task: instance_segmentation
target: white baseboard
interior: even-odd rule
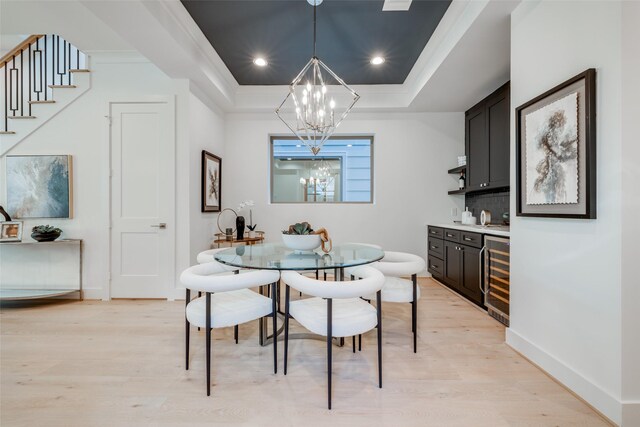
[[[622,425],[622,403],[608,392],[556,358],[508,327],[506,333],[506,344],[524,356],[574,393],[611,421],[618,425]],[[629,411],[629,417],[633,416],[633,403]],[[633,426],[638,424],[629,423],[624,425]]]
[[[83,288],[82,292],[84,301],[85,300],[108,300],[108,298],[105,298],[105,290],[101,288]]]
[[[640,426],[640,401],[627,401],[622,403],[622,421],[621,425],[624,427],[629,426]]]

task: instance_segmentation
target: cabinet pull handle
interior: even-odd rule
[[[464,239],[466,241],[473,241],[473,239],[465,236]]]
[[[487,292],[484,288],[483,285],[484,278],[482,274],[483,256],[483,252],[485,251],[486,247],[487,246],[483,246],[480,251],[479,254],[479,279],[480,277],[479,284],[478,284],[480,289],[482,293],[486,296]]]
[[[436,269],[437,271],[438,267],[437,266],[433,265],[432,265],[431,266],[432,269]]]

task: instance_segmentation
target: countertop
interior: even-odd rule
[[[486,234],[505,237],[510,237],[510,230],[509,226],[499,225],[486,226],[476,225],[464,225],[456,223],[442,224],[431,224],[431,226],[438,227],[447,228],[478,233]]]

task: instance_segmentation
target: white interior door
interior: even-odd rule
[[[111,283],[110,290],[112,298],[167,298],[175,278],[175,151],[174,112],[173,102],[151,102],[147,103],[112,103],[110,107],[111,125]]]

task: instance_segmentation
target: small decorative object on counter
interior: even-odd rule
[[[56,227],[48,225],[41,225],[33,227],[31,237],[35,240],[39,242],[48,242],[56,240],[61,234],[62,230]]]
[[[459,180],[459,189],[461,189],[461,190],[465,188],[465,177],[464,172],[461,172]]]
[[[256,225],[253,224],[252,219],[252,209],[249,209],[249,223],[248,227],[249,231],[249,237],[254,237],[255,235],[254,230],[255,232]],[[245,222],[244,217],[237,217],[242,219],[242,229],[241,231],[237,221],[236,220],[237,227],[236,225],[237,231],[237,239],[241,241],[244,237],[244,232]],[[240,203],[237,209],[237,212],[241,212],[244,208],[250,208],[254,206],[253,200],[247,200]]]
[[[254,225],[248,225],[247,228],[249,229],[248,233],[248,237],[250,238],[254,238],[256,233],[255,234],[255,229],[257,226],[257,224],[252,224]]]
[[[234,231],[233,228],[226,228],[225,235],[226,240],[228,241],[232,241],[233,239],[233,235]]]
[[[510,216],[509,212],[504,212],[502,215],[503,220],[503,224],[508,226],[509,224],[510,226]]]
[[[245,218],[242,216],[237,216],[236,219],[236,239],[239,240],[243,240],[244,236],[245,224]]]
[[[23,221],[5,221],[0,223],[0,243],[9,242],[20,242],[22,239],[22,235]]]
[[[461,219],[461,223],[464,225],[471,224],[472,212],[469,211],[468,208],[467,206],[462,214]]]
[[[480,218],[480,222],[482,226],[488,225],[491,224],[491,212],[487,210],[482,210],[481,213]]]

